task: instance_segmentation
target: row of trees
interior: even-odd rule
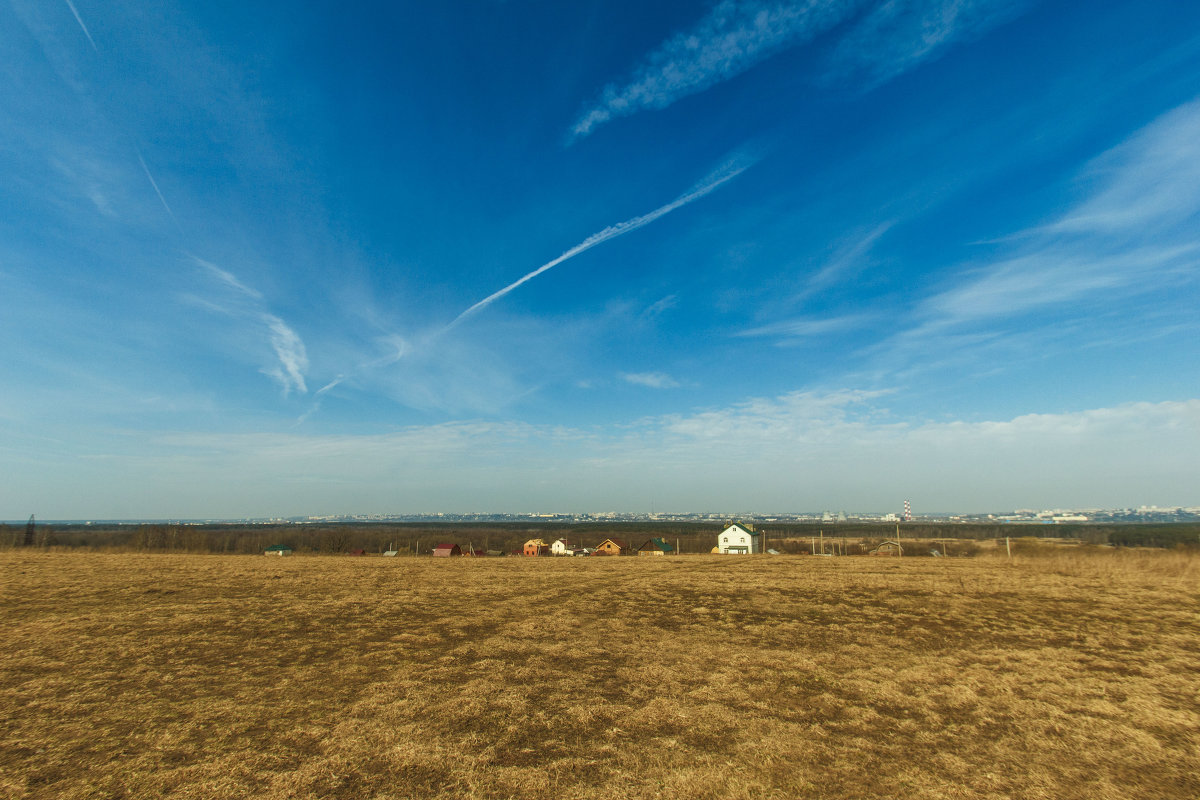
[[[314,525],[178,524],[152,524],[44,525],[31,520],[25,525],[0,525],[0,547],[58,547],[164,552],[231,553],[259,553],[272,544],[285,544],[300,552],[341,553],[359,549],[372,553],[394,549],[403,554],[428,553],[438,541],[508,552],[519,550],[530,537],[550,542],[562,537],[572,544],[594,546],[607,538],[622,539],[635,546],[655,535],[679,546],[681,553],[706,553],[714,546],[720,526],[692,523],[629,523],[568,525],[488,524],[347,523]],[[1200,525],[1191,523],[1130,525],[1078,525],[1034,526],[906,523],[899,526],[907,553],[922,554],[930,548],[916,545],[918,540],[928,543],[940,540],[1003,540],[1006,536],[1019,537],[1070,538],[1089,543],[1123,546],[1200,548]],[[847,555],[864,551],[865,547],[896,536],[895,524],[829,523],[760,526],[767,536],[767,547],[787,553],[809,552],[814,539],[824,538],[826,552],[833,552],[835,541]],[[953,554],[973,552],[973,547],[950,546]]]

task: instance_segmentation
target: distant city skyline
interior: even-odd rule
[[[0,517],[61,519],[229,519],[473,511],[738,508],[914,509],[1113,508],[1200,502],[1200,5],[1150,2],[794,0],[424,4],[206,3],[15,0],[0,7],[0,101],[0,298]]]
[[[31,520],[37,525],[175,524],[194,525],[221,524],[314,524],[369,523],[384,524],[399,523],[484,524],[502,522],[529,524],[617,524],[669,522],[714,525],[735,521],[754,522],[758,524],[829,523],[895,523],[899,524],[956,523],[1035,523],[1044,524],[1148,522],[1200,522],[1200,506],[1143,506],[1138,508],[1086,509],[1013,509],[996,512],[975,512],[931,511],[906,517],[904,513],[854,510],[789,512],[740,510],[663,513],[604,511],[583,512],[461,513],[436,512],[401,514],[344,514],[248,518],[60,519],[0,520],[0,524],[23,527]]]

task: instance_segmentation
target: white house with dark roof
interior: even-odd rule
[[[736,523],[732,523],[718,535],[717,552],[721,554],[750,554],[763,552],[762,542],[763,538],[761,533],[753,531],[752,526]]]

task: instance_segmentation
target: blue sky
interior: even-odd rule
[[[1200,504],[1200,5],[1174,2],[1011,2],[1007,0],[727,0],[720,2],[187,3],[8,0],[0,4],[0,169],[0,464],[0,518],[178,518],[443,511],[796,511],[829,509],[997,511],[1015,508]]]

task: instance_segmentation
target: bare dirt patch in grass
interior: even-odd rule
[[[1068,557],[993,559],[744,558],[467,560],[35,553],[0,552],[0,796],[39,798],[151,797],[444,798],[760,798],[885,796],[899,798],[1196,798],[1200,784],[1200,568],[1184,554],[1073,553]]]

